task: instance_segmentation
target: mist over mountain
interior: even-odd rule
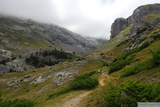
[[[55,25],[35,22],[35,21],[3,16],[0,17],[0,73],[0,107],[24,106],[35,107],[137,107],[142,101],[144,105],[152,104],[151,105],[157,104],[158,105],[160,101],[160,89],[159,91],[160,83],[160,6],[159,2],[154,4],[149,4],[140,6],[134,10],[132,15],[126,18],[118,18],[112,23],[110,40],[101,40],[93,38],[86,38],[79,35],[59,26]]]
[[[15,17],[3,16],[1,14],[0,19],[0,26],[1,24],[0,31],[0,39],[1,45],[0,43],[1,52],[0,56],[1,58],[1,62],[6,61],[6,70],[4,70],[5,66],[0,67],[3,68],[2,71],[8,71],[12,68],[13,71],[13,68],[19,71],[30,68],[22,66],[16,67],[15,66],[17,64],[24,63],[24,58],[37,51],[44,50],[51,50],[53,49],[62,50],[65,52],[67,52],[79,54],[86,54],[92,52],[98,47],[107,41],[105,40],[83,37],[66,29],[56,25],[50,24],[40,23],[30,20],[20,19]],[[8,58],[11,59],[14,57],[15,59],[12,61],[7,61]],[[21,56],[23,58],[17,58],[17,57]],[[14,60],[16,60],[16,64],[15,64]]]

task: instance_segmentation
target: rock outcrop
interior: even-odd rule
[[[123,18],[117,18],[114,22],[111,27],[111,38],[113,38],[118,34],[124,29],[127,22],[127,20]]]
[[[160,4],[151,4],[147,5],[141,6],[134,10],[133,14],[129,17],[127,19],[121,18],[116,19],[114,22],[111,27],[111,35],[110,37],[111,39],[118,35],[120,32],[130,25],[133,24],[133,27],[132,27],[130,35],[133,36],[135,35],[137,30],[143,28],[148,27],[146,28],[150,28],[156,25],[160,25]]]

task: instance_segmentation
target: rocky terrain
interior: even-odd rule
[[[113,38],[126,28],[129,26],[132,26],[131,31],[132,32],[128,35],[132,36],[136,35],[137,32],[135,31],[145,28],[153,28],[155,26],[159,26],[159,22],[160,22],[159,18],[160,8],[159,4],[155,4],[153,5],[149,5],[141,6],[134,10],[133,14],[129,17],[127,19],[121,18],[117,18],[114,22],[111,27],[111,34],[110,38]],[[126,34],[125,36],[127,36]]]
[[[97,39],[93,38],[83,37],[66,29],[56,25],[51,24],[39,23],[31,20],[27,20],[13,17],[5,16],[0,15],[0,20],[0,69],[0,73],[2,73],[10,71],[23,71],[35,68],[25,63],[25,58],[30,56],[30,55],[40,51],[53,50],[53,49],[62,50],[65,52],[80,54],[86,54],[91,52],[97,48],[99,46],[106,42],[105,40]],[[47,57],[44,58],[47,59]]]
[[[120,18],[116,19],[112,25],[111,29],[111,38],[109,41],[92,53],[86,56],[78,56],[74,53],[66,53],[70,55],[70,54],[74,56],[74,58],[69,60],[64,60],[52,66],[46,66],[39,68],[34,69],[23,72],[13,72],[0,75],[0,87],[2,95],[2,100],[14,100],[15,98],[22,99],[29,99],[37,103],[34,105],[37,107],[74,107],[72,106],[82,107],[136,107],[138,102],[159,102],[160,100],[159,82],[160,78],[160,37],[160,4],[151,4],[138,7],[128,19]],[[12,58],[15,63],[17,59],[15,60],[12,54],[12,50],[1,49],[1,52],[4,57]],[[91,89],[85,89],[84,87],[88,85],[92,86],[91,80],[97,80],[99,84],[95,87]],[[36,55],[41,59],[43,55],[41,51],[35,53],[34,55]],[[46,52],[44,52],[48,57],[53,58],[50,54],[50,50]],[[65,55],[63,49],[58,51],[61,52]],[[77,84],[72,85],[75,80]],[[55,48],[53,44],[51,48]],[[72,89],[71,86],[76,86]],[[32,47],[35,49],[37,47]],[[18,58],[19,60],[22,58]],[[86,80],[90,79],[90,81]],[[81,87],[77,86],[81,85]]]

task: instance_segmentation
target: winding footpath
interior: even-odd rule
[[[75,97],[70,99],[62,104],[61,104],[56,107],[81,107],[79,106],[81,101],[90,94],[93,90],[89,91],[88,91],[81,94]],[[102,78],[99,80],[99,83],[101,87],[105,86],[105,82],[103,82],[107,79],[109,82],[110,80],[110,78],[108,74],[106,75]]]

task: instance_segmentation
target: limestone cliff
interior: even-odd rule
[[[130,35],[133,36],[135,35],[138,29],[147,28],[145,27],[150,28],[151,28],[156,25],[160,25],[160,4],[148,4],[150,5],[145,5],[141,6],[134,10],[133,14],[129,17],[127,19],[121,18],[116,19],[112,25],[111,28],[111,34],[110,38],[112,39],[113,38],[117,35],[123,30],[130,25],[133,24],[133,27],[132,27]]]

